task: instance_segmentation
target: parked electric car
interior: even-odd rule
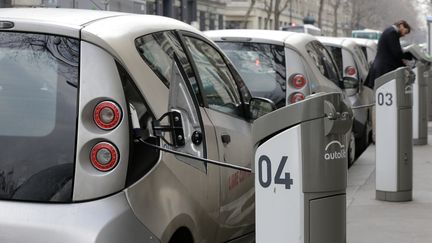
[[[271,101],[252,98],[239,75],[217,46],[194,28],[182,22],[159,16],[148,16],[113,12],[69,9],[17,9],[0,9],[0,242],[10,243],[31,242],[95,243],[142,242],[227,242],[231,240],[253,239],[254,225],[254,195],[253,178],[250,174],[173,154],[168,151],[184,152],[193,157],[224,161],[231,165],[251,167],[252,153],[251,122],[255,115],[265,111],[265,105],[271,110]]]
[[[304,99],[318,92],[342,92],[343,85],[351,85],[352,80],[348,78],[343,82],[330,53],[326,49],[313,35],[283,31],[257,30],[217,30],[215,31],[206,31],[205,34],[218,44],[232,61],[243,78],[246,84],[253,95],[271,99],[279,108]],[[354,136],[350,136],[349,150],[350,164],[354,159],[355,149]],[[346,101],[349,107],[351,102]]]
[[[348,39],[353,40],[361,49],[363,52],[367,60],[369,67],[371,66],[375,58],[377,51],[377,45],[376,41],[368,39],[356,38],[345,38]]]
[[[326,37],[318,37],[318,38],[332,54],[335,61],[342,76],[354,78],[358,84],[351,87],[345,87],[345,91],[353,107],[363,107],[365,108],[354,109],[354,122],[353,129],[356,141],[356,158],[366,149],[369,144],[372,128],[371,107],[367,106],[373,103],[373,91],[367,87],[362,85],[367,76],[369,66],[361,48],[352,40],[346,38]]]

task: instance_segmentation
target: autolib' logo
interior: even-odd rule
[[[340,143],[339,141],[335,140],[327,144],[327,145],[325,148],[324,160],[329,160],[342,159],[346,158],[346,155],[345,146]],[[333,151],[329,151],[330,147],[334,148],[331,150]]]

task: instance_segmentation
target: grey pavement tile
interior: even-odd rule
[[[429,144],[422,146],[414,146],[413,151],[413,201],[400,203],[379,201],[375,199],[375,146],[371,145],[348,171],[347,204],[347,243],[354,243],[432,243],[432,143],[431,139],[429,139]],[[431,129],[431,122],[428,127]]]

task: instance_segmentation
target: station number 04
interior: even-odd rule
[[[259,183],[262,187],[267,188],[272,184],[272,165],[271,161],[269,157],[265,155],[261,155],[259,158],[258,163],[258,177]],[[281,160],[277,166],[277,170],[274,179],[274,184],[280,184],[285,186],[285,189],[291,189],[291,185],[293,185],[293,179],[290,178],[290,173],[288,172],[283,173],[288,157],[289,156],[282,156]]]
[[[379,106],[383,106],[383,105],[387,106],[391,106],[393,103],[393,94],[391,93],[383,93],[381,92],[377,94],[377,102]]]

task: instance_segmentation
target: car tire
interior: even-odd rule
[[[362,133],[363,135],[358,137],[356,140],[356,145],[355,158],[357,158],[366,150],[369,145],[370,142],[368,130],[367,126],[365,126]]]

